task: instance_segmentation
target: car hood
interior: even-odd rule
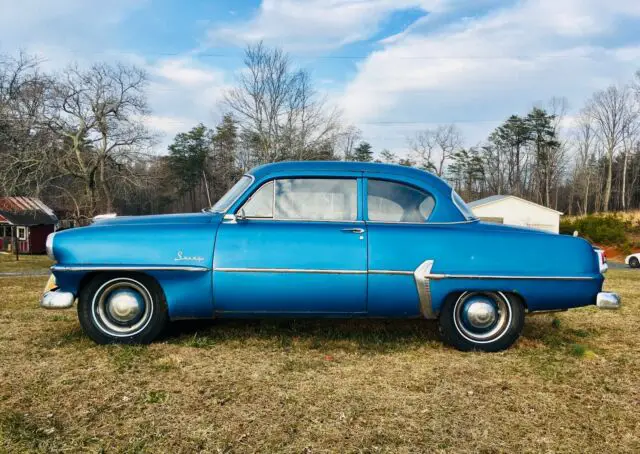
[[[125,225],[142,225],[165,224],[204,224],[221,222],[222,213],[206,212],[201,213],[187,213],[159,215],[133,216],[127,216],[99,219],[95,220],[93,225],[98,226]]]

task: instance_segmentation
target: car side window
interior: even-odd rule
[[[427,221],[432,212],[435,205],[435,201],[433,197],[426,192],[404,184],[383,180],[367,179],[367,192],[368,220],[373,221],[396,222],[406,222],[423,223]]]
[[[261,218],[283,220],[353,221],[357,219],[357,179],[295,178],[293,179],[279,179],[265,184],[252,195],[242,208],[243,214],[249,218]]]
[[[273,206],[274,186],[274,182],[270,181],[259,188],[249,199],[244,205],[242,209],[244,216],[251,218],[266,218],[268,219],[273,218]]]

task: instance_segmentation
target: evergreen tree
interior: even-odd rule
[[[353,157],[354,161],[363,162],[371,162],[373,158],[373,153],[371,145],[367,142],[363,141],[354,149]]]

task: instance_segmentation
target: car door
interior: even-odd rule
[[[341,176],[309,177],[283,177],[264,182],[236,212],[236,219],[224,222],[219,227],[215,244],[213,285],[215,311],[220,314],[280,313],[293,314],[346,314],[366,312],[367,270],[367,233],[361,217],[360,189],[361,181],[356,174]]]
[[[433,258],[433,249],[439,247],[434,244],[430,226],[427,222],[435,206],[435,199],[429,192],[402,181],[394,181],[392,176],[386,177],[380,173],[376,178],[367,178],[363,184],[365,195],[364,210],[368,234],[368,266],[369,270],[368,291],[368,312],[374,316],[398,316],[403,317],[420,316],[422,310],[414,272],[426,259]]]

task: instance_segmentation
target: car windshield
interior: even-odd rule
[[[477,219],[477,218],[461,197],[457,193],[456,191],[452,190],[452,198],[453,202],[463,215],[466,220],[473,220]]]
[[[216,202],[210,210],[216,212],[225,212],[246,189],[252,184],[253,178],[245,174],[235,185]]]

